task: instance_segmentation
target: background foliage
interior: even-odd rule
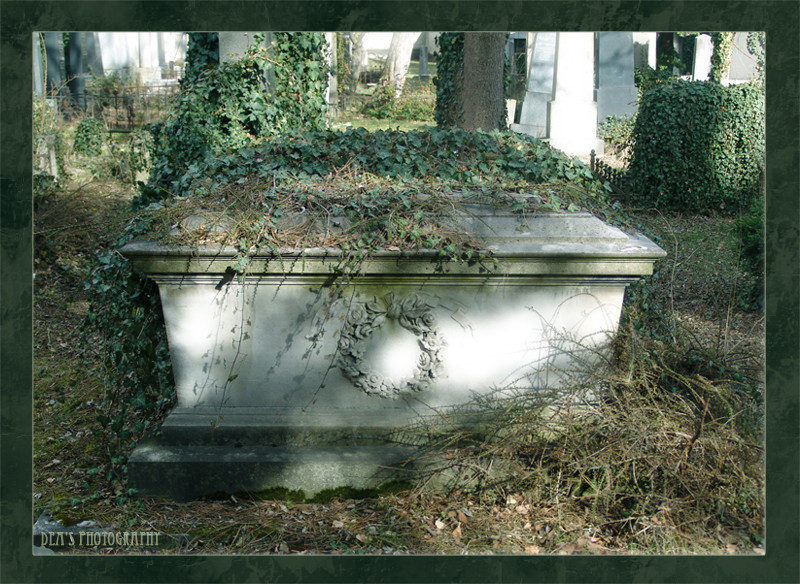
[[[214,40],[206,34],[192,36],[188,58],[194,57],[196,62],[187,62],[188,72],[182,81],[182,92],[166,121],[152,126],[157,152],[150,181],[143,187],[139,201],[143,205],[179,193],[186,185],[182,180],[187,172],[198,174],[209,160],[269,136],[297,130],[324,127],[327,104],[324,93],[327,86],[327,67],[324,52],[326,45],[323,33],[276,33],[270,50],[260,45],[264,36],[258,34],[242,59],[216,65]],[[267,72],[274,69],[271,77],[274,87],[267,87]]]
[[[415,83],[407,81],[402,96],[397,97],[391,85],[387,83],[381,83],[376,87],[372,96],[361,106],[360,113],[368,117],[379,119],[431,121],[434,115],[435,105],[435,96],[432,91],[429,83]]]
[[[70,150],[65,134],[65,130],[59,119],[60,115],[45,99],[34,97],[33,101],[32,130],[34,157],[48,154],[48,149],[52,147],[55,155],[57,170],[61,175],[58,179],[53,175],[40,168],[35,164],[33,175],[34,197],[44,196],[53,191],[68,173],[66,162]]]

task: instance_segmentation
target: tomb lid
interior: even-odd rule
[[[641,234],[628,234],[587,212],[539,212],[526,216],[485,205],[465,205],[455,217],[442,221],[443,228],[458,230],[488,253],[489,257],[506,263],[496,273],[606,273],[640,275],[652,273],[652,263],[665,256],[665,251]],[[172,271],[179,273],[224,273],[240,252],[234,246],[170,246],[151,241],[139,240],[127,243],[120,252],[133,261],[137,268],[147,273],[166,273]],[[277,263],[290,273],[330,272],[330,266],[337,264],[344,253],[340,248],[324,247],[265,249],[251,252],[248,272],[273,272]],[[437,249],[422,249],[416,250],[383,249],[373,252],[363,266],[362,272],[373,271],[377,273],[414,271],[410,264],[428,265],[441,258]],[[467,272],[469,267],[454,265],[466,262],[450,262],[449,271]],[[587,271],[576,266],[582,262],[599,264],[596,268]],[[303,262],[286,263],[293,258],[299,258]],[[407,267],[400,271],[395,267],[401,263]],[[550,266],[542,272],[542,263]]]

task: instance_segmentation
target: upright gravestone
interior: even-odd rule
[[[255,39],[256,32],[219,32],[219,54],[221,63],[239,60],[244,55]],[[266,37],[264,46],[267,46],[270,39]]]
[[[84,45],[81,33],[69,33],[68,40],[69,67],[67,84],[69,88],[75,103],[82,108],[86,107],[86,103],[85,98],[87,66],[84,54]]]
[[[85,44],[87,57],[86,62],[87,72],[92,75],[98,77],[104,77],[104,71],[101,47],[99,41],[99,37],[97,32],[87,32],[85,35]]]
[[[219,52],[220,62],[223,63],[234,61],[241,59],[254,41],[257,32],[219,32]],[[272,68],[267,73],[265,81],[267,87],[274,87],[274,80]],[[267,32],[261,45],[268,48],[272,41],[272,34]]]
[[[63,37],[61,33],[47,32],[43,33],[46,52],[46,88],[48,95],[61,92],[66,74],[65,70],[64,57]]]
[[[326,51],[326,55],[328,70],[328,83],[326,89],[326,101],[328,105],[328,109],[329,115],[335,116],[338,109],[338,80],[336,72],[338,68],[337,63],[337,52],[335,49],[337,41],[336,33],[330,32],[325,32],[325,39],[329,50]]]
[[[570,155],[579,156],[588,156],[593,149],[599,155],[603,150],[603,142],[597,139],[597,104],[594,100],[594,33],[570,32],[558,34],[556,41],[556,51],[553,101],[549,102],[549,138],[552,146]]]
[[[629,32],[600,32],[597,40],[598,50],[598,70],[597,74],[598,86],[597,97],[598,123],[602,123],[609,116],[624,116],[634,114],[637,108],[637,91],[634,81],[634,49],[633,34]]]
[[[634,32],[632,34],[634,45],[634,68],[649,67],[652,69],[656,69],[656,45],[657,33],[653,32]]]
[[[418,73],[420,80],[425,81],[429,80],[429,70],[428,63],[429,59],[428,40],[428,32],[422,32],[420,37],[419,58],[419,73]]]
[[[711,37],[706,34],[701,34],[696,37],[695,42],[695,48],[693,62],[692,76],[694,81],[706,81],[709,77],[711,69],[711,59],[713,52],[713,43]]]
[[[527,88],[521,108],[519,124],[512,124],[512,130],[539,138],[547,138],[548,126],[548,104],[553,98],[553,83],[555,72],[555,58],[557,33],[540,32],[535,34],[532,53],[529,66]]]
[[[42,56],[42,45],[40,39],[39,33],[33,33],[32,36],[33,73],[33,82],[34,94],[40,98],[44,97],[44,68]]]
[[[748,47],[748,36],[754,33],[742,32],[736,32],[734,39],[731,56],[731,62],[729,72],[729,81],[734,83],[750,81],[758,77],[758,60]]]

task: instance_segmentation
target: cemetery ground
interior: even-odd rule
[[[734,219],[724,216],[667,215],[643,209],[628,209],[629,222],[669,252],[646,287],[636,287],[617,344],[615,373],[605,381],[610,390],[600,418],[567,420],[562,433],[548,439],[531,431],[537,422],[522,410],[515,415],[514,432],[465,452],[449,450],[446,458],[454,468],[475,470],[486,479],[479,487],[436,490],[407,485],[368,492],[341,490],[307,501],[294,493],[273,491],[258,498],[239,496],[182,503],[138,498],[128,491],[123,477],[105,477],[100,470],[109,455],[96,419],[104,388],[99,337],[83,324],[89,305],[83,283],[95,252],[109,249],[129,217],[134,188],[75,169],[67,185],[34,203],[34,520],[46,511],[65,526],[86,525],[118,531],[144,531],[170,535],[163,547],[76,547],[61,551],[78,554],[764,554],[763,382],[764,324],[761,312],[746,301],[752,278],[740,266]],[[503,480],[492,480],[491,465],[514,471]]]
[[[578,476],[589,471],[586,456],[595,455],[597,465],[609,464],[603,453],[642,459],[656,469],[674,473],[676,483],[687,479],[680,474],[700,473],[720,494],[714,509],[691,500],[695,484],[673,499],[669,494],[578,492],[574,495],[534,477],[476,492],[432,493],[414,489],[390,493],[334,493],[329,500],[311,503],[292,499],[291,493],[268,500],[228,499],[178,503],[130,498],[123,483],[93,474],[107,455],[94,433],[102,386],[100,354],[82,323],[88,307],[82,281],[93,252],[108,247],[126,222],[132,189],[115,182],[77,180],[36,207],[34,330],[34,515],[48,511],[66,525],[92,520],[99,526],[123,530],[145,530],[182,536],[171,547],[144,553],[448,553],[763,553],[763,452],[758,429],[747,435],[739,427],[747,412],[706,417],[704,422],[681,400],[661,401],[632,392],[624,398],[628,409],[603,423],[618,436],[601,447],[590,442],[591,434],[580,430],[542,454],[535,464],[558,474],[547,480],[579,484]],[[676,315],[685,342],[754,378],[760,377],[763,351],[763,319],[736,299],[749,283],[737,266],[733,221],[724,217],[666,216],[644,211],[631,213],[634,221],[669,252],[654,283],[654,300]],[[713,455],[692,470],[681,466],[689,436],[698,433],[696,446]],[[77,549],[69,553],[126,553],[126,549]],[[508,459],[508,453],[488,450],[490,455]],[[625,491],[623,484],[597,487]],[[643,351],[657,346],[642,338]]]

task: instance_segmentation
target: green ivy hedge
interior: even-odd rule
[[[388,177],[421,181],[436,180],[453,183],[454,187],[501,182],[525,181],[525,188],[534,190],[542,186],[564,187],[568,185],[579,188],[586,198],[580,204],[605,201],[606,191],[587,166],[540,141],[520,134],[433,128],[407,131],[391,130],[370,132],[361,127],[345,131],[320,130],[276,136],[259,144],[209,160],[204,166],[192,169],[180,182],[192,186],[180,194],[184,196],[195,194],[198,187],[210,192],[222,182],[248,177],[269,177],[271,181],[287,175],[301,178],[336,174],[345,169]],[[217,184],[209,184],[208,177],[213,177]]]
[[[655,87],[642,96],[633,133],[635,142],[630,167],[634,184],[633,203],[681,212],[736,212],[758,196],[759,176],[764,167],[765,143],[765,109],[763,89],[760,84],[745,84],[727,87],[715,83],[679,81]]]

